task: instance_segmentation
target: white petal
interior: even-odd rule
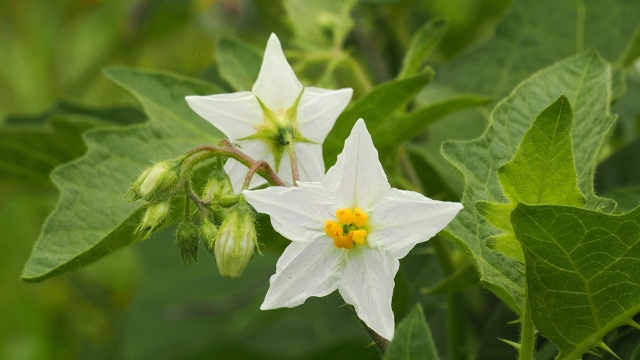
[[[448,225],[462,208],[461,203],[435,201],[415,192],[392,189],[382,198],[369,215],[369,224],[371,228],[367,239],[372,247],[380,247],[396,258],[402,258],[417,244],[429,239]]]
[[[328,190],[337,194],[339,202],[351,207],[359,206],[365,211],[369,211],[379,199],[387,193],[390,188],[386,175],[378,159],[378,155],[370,135],[363,120],[359,119],[354,126],[349,136],[346,140],[343,151],[338,157],[335,165],[329,169],[324,179],[323,183]]]
[[[393,339],[394,329],[394,316],[391,306],[394,284],[394,279],[399,267],[399,261],[385,253],[380,249],[369,248],[358,251],[347,250],[347,257],[344,263],[342,278],[338,285],[339,291],[346,302],[353,305],[359,318],[376,333],[389,340]]]
[[[251,135],[256,132],[256,127],[263,124],[263,112],[255,96],[250,92],[247,91],[228,94],[224,94],[205,96],[187,96],[185,99],[193,111],[216,127],[228,137],[231,141]]]
[[[322,152],[322,146],[318,144],[302,143],[295,143],[294,147],[298,161],[300,180],[304,182],[309,182],[313,181],[318,182],[322,181],[325,173],[324,162]]]
[[[270,110],[277,112],[290,108],[303,90],[303,86],[298,80],[291,67],[288,63],[282,50],[280,42],[275,34],[271,34],[269,38],[258,78],[253,86],[252,91]]]
[[[306,87],[300,101],[297,112],[297,120],[299,129],[302,135],[319,144],[323,143],[327,135],[334,125],[338,117],[348,104],[352,96],[353,90],[348,88],[337,90],[329,90],[313,87]]]
[[[266,160],[272,167],[274,162],[272,154],[267,150],[267,146],[261,140],[248,140],[239,142],[242,151],[254,160]],[[239,162],[229,157],[224,167],[230,178],[235,194],[239,194],[241,190],[248,172],[248,168]],[[250,184],[250,188],[254,188],[266,183],[267,181],[258,175],[254,175]]]
[[[304,183],[300,182],[298,187],[289,188],[283,187],[270,187],[265,189],[242,192],[246,199],[258,212],[268,214],[275,230],[288,239],[294,241],[307,242],[321,238],[333,244],[332,240],[324,232],[325,221],[334,219],[337,207],[333,200],[319,183]]]
[[[270,286],[261,308],[263,310],[285,307],[294,307],[304,303],[306,299],[312,296],[320,297],[328,295],[336,289],[338,280],[336,276],[337,268],[344,251],[336,248],[329,238],[306,243],[293,242],[287,247],[277,263],[276,273],[270,279]]]

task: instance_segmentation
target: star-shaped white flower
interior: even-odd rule
[[[226,135],[230,141],[239,145],[246,154],[256,160],[265,160],[271,165],[286,184],[292,185],[292,174],[286,145],[293,140],[301,181],[320,181],[324,174],[324,165],[321,146],[340,113],[344,110],[352,96],[352,89],[329,90],[313,87],[305,87],[299,82],[284,55],[279,41],[276,35],[272,34],[268,41],[260,72],[251,92],[245,91],[227,94],[204,96],[189,96],[185,98],[192,109]],[[248,169],[236,161],[230,158],[225,165],[225,169],[229,175],[236,193],[240,191]],[[250,187],[256,187],[266,182],[260,176],[254,176]]]
[[[392,339],[394,331],[394,317],[391,307],[394,279],[400,260],[418,243],[426,241],[446,226],[463,207],[459,203],[435,201],[415,192],[391,188],[378,158],[377,151],[361,118],[355,125],[335,165],[329,169],[322,182],[300,182],[293,188],[278,187],[242,192],[247,200],[257,211],[270,215],[274,229],[292,241],[278,261],[276,272],[270,279],[270,286],[261,309],[298,306],[311,296],[325,296],[338,289],[345,301],[354,306],[359,317],[372,329],[385,338]]]

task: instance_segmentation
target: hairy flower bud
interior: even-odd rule
[[[253,215],[249,206],[243,197],[232,209],[221,225],[216,235],[215,242],[215,255],[219,273],[223,276],[231,278],[236,278],[240,276],[254,253],[254,249],[257,243],[257,238]]]
[[[209,179],[204,188],[202,198],[203,200],[208,202],[219,199],[224,196],[233,195],[233,187],[228,175],[224,169],[221,164],[215,167],[211,174]]]
[[[144,171],[137,179],[129,190],[129,193],[132,194],[132,200],[136,200],[142,198],[148,201],[155,201],[162,200],[173,191],[179,179],[179,164],[175,161],[163,161],[153,165]]]
[[[218,230],[215,224],[205,218],[202,222],[200,229],[200,234],[207,249],[212,253],[214,253],[214,246],[216,235]]]
[[[189,265],[193,262],[197,261],[197,254],[199,238],[199,230],[196,225],[189,221],[185,221],[178,226],[176,234],[176,241],[181,253],[183,260],[186,265]]]
[[[165,222],[170,212],[170,203],[167,201],[149,205],[146,210],[140,223],[137,229],[138,232],[146,232],[145,237],[147,237]]]

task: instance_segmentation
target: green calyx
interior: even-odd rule
[[[303,89],[291,107],[283,111],[276,112],[270,109],[257,97],[258,101],[263,111],[264,117],[264,124],[260,126],[254,134],[238,140],[261,140],[268,146],[269,150],[274,156],[276,173],[278,171],[281,160],[286,150],[296,142],[311,143],[315,142],[303,136],[299,131],[297,125],[297,110],[300,99],[304,91]]]

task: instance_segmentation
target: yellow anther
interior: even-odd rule
[[[336,210],[336,216],[339,221],[343,224],[350,225],[353,221],[353,215],[352,211],[348,208],[344,208]]]
[[[342,226],[336,222],[334,221],[328,220],[325,222],[325,226],[324,230],[327,235],[331,237],[333,237],[334,233],[336,230],[337,229],[342,229]]]
[[[359,208],[355,208],[354,212],[353,213],[353,222],[359,227],[363,226],[367,223],[368,217],[368,215],[363,211]]]
[[[363,229],[357,229],[359,230],[354,230],[349,232],[348,234],[348,238],[352,240],[354,242],[359,245],[363,245],[364,244],[367,233],[367,231]]]

